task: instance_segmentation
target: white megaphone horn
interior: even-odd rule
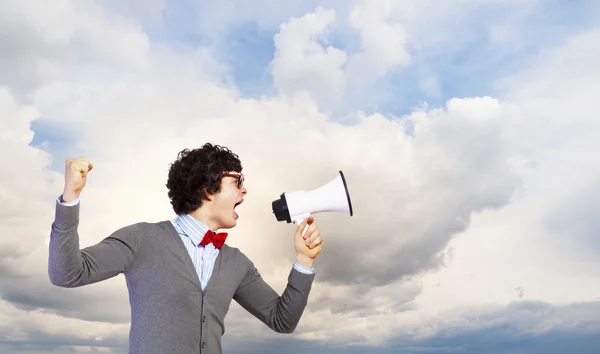
[[[339,171],[338,176],[326,184],[316,189],[307,192],[303,191],[297,191],[289,193],[285,192],[281,194],[280,199],[272,201],[272,208],[277,220],[292,223],[299,224],[306,218],[315,213],[326,212],[339,212],[353,215],[352,205],[345,178],[342,171]]]

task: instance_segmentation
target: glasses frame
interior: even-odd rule
[[[237,178],[238,182],[237,183],[238,188],[242,189],[241,188],[243,187],[245,178],[243,173],[237,172],[223,172],[223,176],[226,177],[232,177]]]

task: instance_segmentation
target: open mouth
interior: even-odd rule
[[[236,218],[236,221],[239,217],[240,216],[236,213],[235,208],[241,204],[243,203],[243,199],[239,201],[234,205],[233,210],[233,216],[235,220]]]

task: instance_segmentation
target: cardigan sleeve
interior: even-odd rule
[[[56,201],[55,219],[51,228],[49,248],[48,273],[51,283],[61,287],[77,287],[94,283],[111,278],[126,271],[133,263],[138,246],[139,224],[127,226],[116,231],[98,243],[80,250],[79,235],[78,231],[80,203],[69,205]]]
[[[292,267],[288,277],[288,282],[286,287],[282,294],[278,295],[272,287],[266,283],[253,263],[245,257],[248,265],[246,274],[234,295],[234,299],[245,309],[274,331],[281,333],[292,333],[297,326],[304,311],[315,275],[299,272],[296,268]]]

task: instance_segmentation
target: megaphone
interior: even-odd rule
[[[278,221],[285,221],[288,223],[300,224],[306,218],[315,213],[326,212],[339,212],[348,214],[352,217],[353,211],[351,201],[343,171],[339,171],[338,175],[332,180],[326,184],[316,189],[306,192],[305,191],[285,192],[280,195],[280,198],[272,202],[272,209],[275,216]]]

